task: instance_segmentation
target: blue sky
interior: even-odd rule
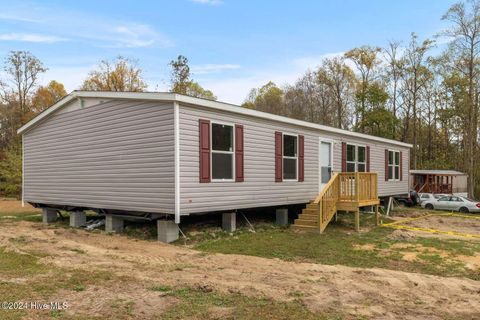
[[[242,103],[250,89],[272,80],[279,85],[291,83],[309,68],[313,69],[326,56],[331,56],[364,44],[384,46],[391,40],[407,42],[411,32],[416,32],[421,39],[432,36],[447,26],[440,18],[455,1],[439,0],[389,0],[271,1],[211,0],[129,1],[10,1],[0,0],[0,59],[11,50],[28,50],[42,60],[49,70],[42,80],[43,84],[53,79],[64,83],[68,91],[74,90],[101,59],[112,59],[119,55],[137,59],[151,90],[165,91],[168,87],[169,77],[168,62],[179,54],[189,57],[194,79],[207,89],[211,89],[223,102]]]

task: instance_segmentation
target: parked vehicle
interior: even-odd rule
[[[395,200],[397,200],[400,205],[411,207],[416,205],[421,202],[419,202],[419,198],[417,192],[414,190],[410,190],[408,195],[406,195],[394,196]]]
[[[420,205],[425,208],[430,210],[435,209],[451,211],[457,211],[466,213],[469,212],[480,212],[480,203],[474,200],[470,199],[466,197],[452,196],[445,196],[438,199],[426,201]]]
[[[419,196],[419,203],[420,205],[425,202],[428,201],[433,200],[437,200],[442,197],[447,196],[449,195],[447,194],[442,194],[424,193],[420,193]]]

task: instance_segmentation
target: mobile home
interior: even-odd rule
[[[368,199],[409,193],[409,175],[410,144],[293,119],[248,109],[235,105],[170,93],[144,93],[75,91],[18,129],[23,141],[23,201],[44,209],[44,221],[50,221],[59,209],[72,211],[72,225],[84,223],[84,210],[94,210],[107,216],[107,228],[120,229],[122,216],[138,216],[158,220],[159,229],[175,233],[175,227],[185,215],[213,212],[223,212],[227,225],[235,210],[262,207],[279,207],[294,204],[306,204],[317,198],[334,176],[344,179],[335,194],[348,192],[359,193],[363,188],[360,182],[351,182],[362,175],[346,173],[371,173],[369,180],[371,191]]]

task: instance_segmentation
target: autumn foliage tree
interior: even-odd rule
[[[102,60],[95,70],[91,71],[88,76],[84,81],[81,87],[82,90],[95,91],[109,91],[132,92],[139,92],[144,91],[147,87],[147,85],[143,78],[142,69],[138,67],[136,62],[137,61],[120,56],[118,56],[115,60],[111,61],[107,60]]]
[[[28,117],[30,118],[39,113],[43,111],[67,95],[64,85],[52,79],[46,86],[39,86],[35,92],[32,98],[31,106],[30,111],[31,115]]]

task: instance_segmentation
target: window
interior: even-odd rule
[[[297,171],[298,165],[297,167],[298,155],[298,145],[297,141],[298,137],[296,136],[284,134],[283,137],[283,180],[297,180]]]
[[[399,151],[395,151],[389,150],[388,155],[389,153],[388,160],[388,180],[400,180],[400,153]]]
[[[347,157],[346,161],[347,165],[346,170],[347,168],[347,172],[365,172],[366,170],[366,147],[364,146],[359,146],[351,144],[347,144]]]
[[[212,180],[233,180],[234,174],[234,141],[233,126],[224,124],[212,123],[211,130],[212,147],[211,158],[212,156],[211,164]]]

